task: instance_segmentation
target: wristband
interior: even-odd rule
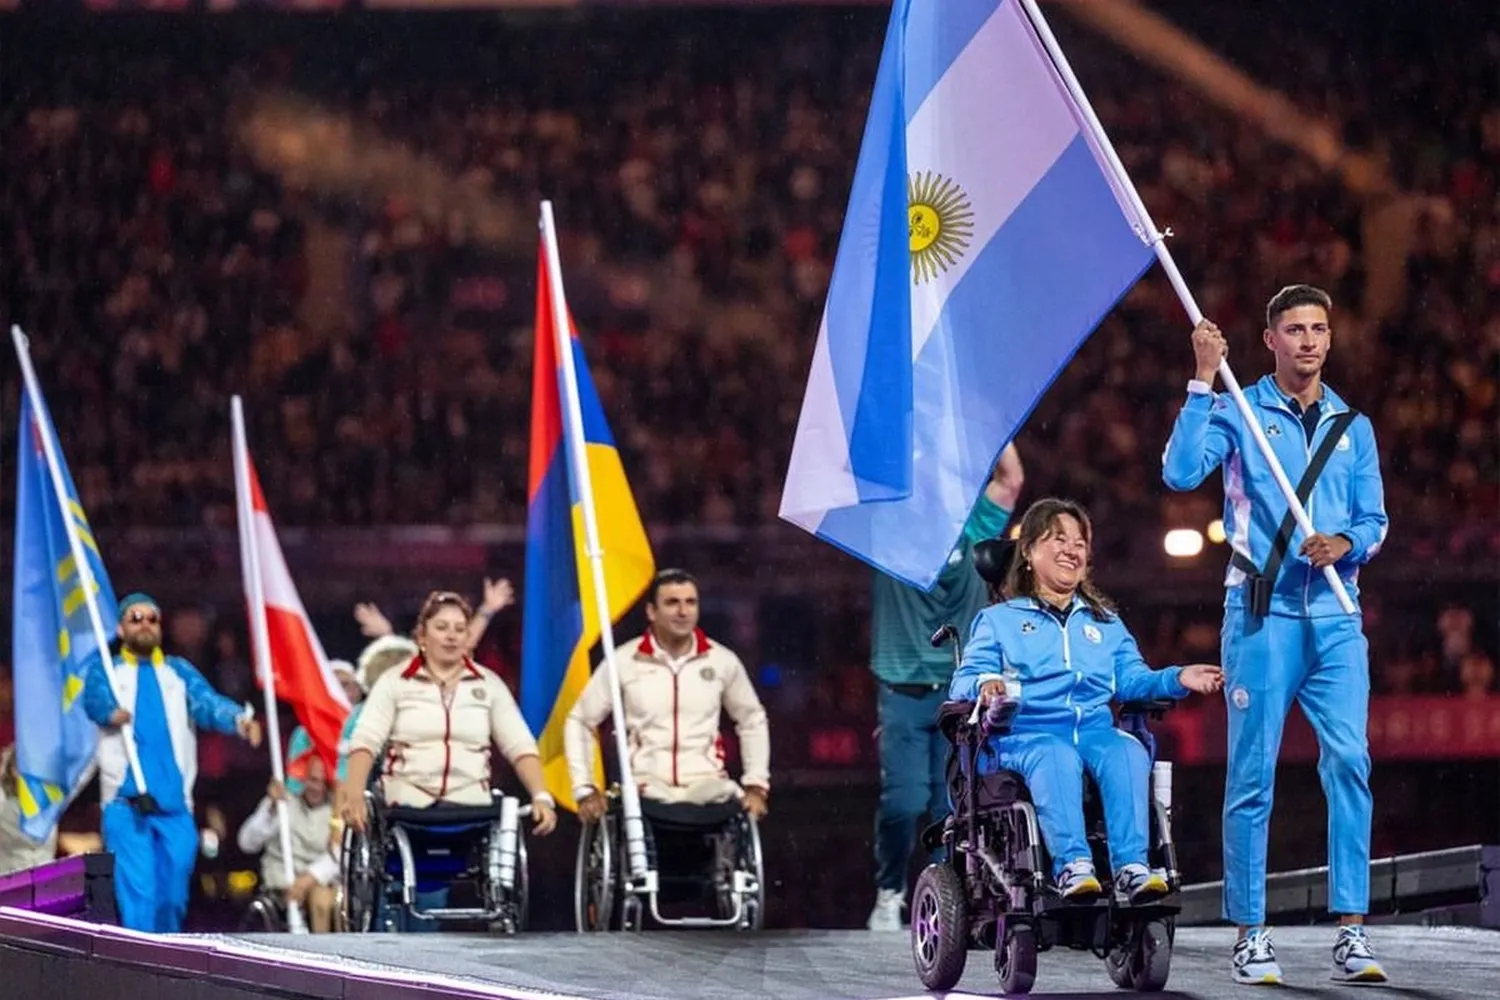
[[[556,799],[549,793],[544,791],[533,796],[531,801],[533,805],[539,804],[544,804],[551,808],[556,809]]]
[[[1195,378],[1188,381],[1187,386],[1188,393],[1194,394],[1213,395],[1212,384],[1199,379]]]

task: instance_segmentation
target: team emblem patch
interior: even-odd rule
[[[1279,437],[1283,434],[1280,425],[1276,423],[1272,423],[1265,426],[1266,434],[1270,437]]]
[[[1249,693],[1245,687],[1236,685],[1231,691],[1230,698],[1232,703],[1238,710],[1245,710],[1248,706],[1250,701],[1250,697]]]
[[[1036,627],[1034,623],[1030,621],[1026,621],[1021,624],[1020,630],[1022,634],[1028,634],[1035,631]]]
[[[700,671],[700,677],[707,682],[713,680],[715,675],[714,670],[711,666],[703,666]]]
[[[1083,633],[1086,639],[1092,643],[1099,644],[1102,640],[1102,633],[1094,624],[1086,624],[1083,628]]]
[[[486,689],[482,686],[472,689],[473,697],[477,700],[482,701],[486,700],[487,696]]]
[[[1340,439],[1336,446],[1336,450],[1341,451],[1348,451],[1352,446],[1349,436],[1345,433]]]

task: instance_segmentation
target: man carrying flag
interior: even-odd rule
[[[103,838],[107,849],[115,855],[115,891],[122,926],[137,930],[170,933],[180,931],[187,907],[190,877],[196,860],[198,835],[193,816],[192,795],[197,773],[196,728],[241,735],[255,747],[261,743],[261,727],[249,712],[215,691],[191,663],[161,650],[162,616],[156,600],[138,592],[121,601],[117,632],[122,650],[112,660],[119,697],[112,691],[102,656],[95,656],[82,696],[89,718],[104,730],[99,742]],[[121,727],[133,724],[135,746],[149,795],[142,793],[128,767]]]

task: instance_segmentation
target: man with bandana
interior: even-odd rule
[[[251,711],[218,694],[190,662],[162,651],[162,616],[157,602],[138,592],[121,601],[117,632],[121,650],[112,659],[118,698],[112,689],[101,657],[91,666],[84,690],[85,712],[102,730],[97,754],[103,807],[102,834],[106,849],[114,855],[116,903],[123,927],[166,934],[181,930],[199,841],[191,802],[197,771],[196,729],[239,734],[254,746],[260,745],[261,730]],[[130,769],[121,728],[130,723],[145,789],[138,788]]]

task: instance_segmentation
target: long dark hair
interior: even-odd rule
[[[1038,598],[1038,587],[1028,554],[1036,542],[1059,529],[1059,518],[1070,515],[1078,524],[1091,554],[1092,534],[1091,520],[1085,508],[1075,501],[1057,498],[1044,498],[1033,503],[1027,510],[1020,523],[1020,530],[1002,592],[1006,599],[1020,596]],[[1117,613],[1113,602],[1095,587],[1086,570],[1076,592],[1097,620],[1113,619]]]

